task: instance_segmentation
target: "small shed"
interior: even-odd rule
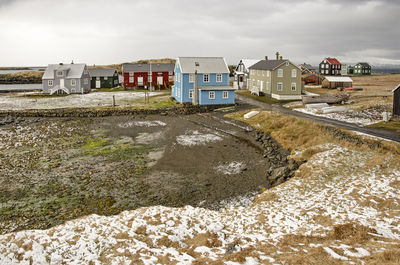
[[[393,116],[400,116],[400,83],[392,92],[394,93],[393,96]]]
[[[353,85],[353,81],[350,77],[344,76],[326,76],[324,80],[322,82],[322,87],[325,88],[333,89],[340,88],[345,88],[352,87]]]

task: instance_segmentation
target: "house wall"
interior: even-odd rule
[[[91,88],[96,88],[96,82],[98,79],[99,78],[101,88],[113,88],[118,86],[119,84],[118,74],[115,74],[117,75],[107,77],[107,80],[104,79],[106,78],[102,76],[102,77],[91,77]]]
[[[178,63],[175,65],[175,69],[174,84],[171,90],[171,96],[176,100],[179,102],[183,103],[181,98],[182,92],[182,75],[181,70]]]
[[[322,82],[322,87],[324,88],[335,89],[341,87],[345,88],[352,87],[353,82],[330,82],[326,79],[325,78]]]
[[[354,67],[353,74],[356,75],[370,75],[371,73],[371,68],[369,67],[364,67],[360,64],[356,64]]]
[[[235,91],[233,90],[202,90],[200,91],[199,92],[199,104],[202,105],[207,105],[226,104],[235,104]],[[209,96],[209,92],[212,91],[215,93],[215,99],[210,99]],[[223,91],[227,91],[228,93],[228,98],[224,99],[223,96]]]
[[[395,115],[400,116],[400,89],[396,89],[394,92],[393,101],[393,115]]]
[[[300,95],[302,90],[301,71],[298,67],[293,64],[289,62],[289,64],[284,64],[275,69],[276,70],[269,71],[269,77],[267,71],[268,70],[258,70],[252,69],[250,73],[249,82],[249,90],[256,92],[262,92],[267,95],[277,94],[282,95]],[[278,69],[283,69],[283,77],[278,77]],[[278,91],[277,88],[278,83],[282,83],[282,91]],[[292,91],[291,87],[292,83],[296,83],[296,90]],[[292,70],[296,70],[296,77],[292,77]]]
[[[90,91],[90,76],[87,70],[87,68],[85,68],[85,69],[81,77],[82,78],[68,78],[68,74],[66,70],[64,73],[62,77],[58,77],[54,72],[54,79],[43,79],[42,81],[43,93],[50,93],[50,90],[56,86],[60,86],[60,80],[64,78],[64,87],[68,89],[69,93],[86,93]],[[49,86],[48,83],[49,80],[53,80],[53,86]],[[71,84],[71,80],[75,80],[77,85],[73,86]],[[86,78],[87,82],[84,82]]]

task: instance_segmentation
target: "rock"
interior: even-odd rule
[[[270,177],[271,180],[277,180],[281,178],[285,179],[289,176],[290,170],[288,166],[282,166],[284,167],[280,167],[273,170]]]
[[[237,243],[233,243],[228,245],[226,250],[226,254],[230,254],[240,251],[240,247]]]
[[[297,162],[293,159],[291,158],[288,162],[288,166],[291,171],[293,171],[297,170],[299,166]]]

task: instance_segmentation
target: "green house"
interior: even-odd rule
[[[349,75],[353,75],[354,73],[354,67],[352,66],[348,66],[347,69],[347,74]]]
[[[108,68],[98,68],[96,69],[89,69],[89,73],[91,77],[91,87],[92,89],[97,88],[113,88],[119,86],[119,77],[118,73],[116,69]]]
[[[367,63],[363,62],[360,62],[354,66],[354,75],[371,75],[371,66]]]

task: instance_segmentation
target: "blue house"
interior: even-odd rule
[[[175,69],[175,83],[172,89],[172,95],[179,103],[191,103],[195,105],[235,104],[235,89],[229,85],[229,70],[225,60],[223,57],[179,57],[176,62]]]

